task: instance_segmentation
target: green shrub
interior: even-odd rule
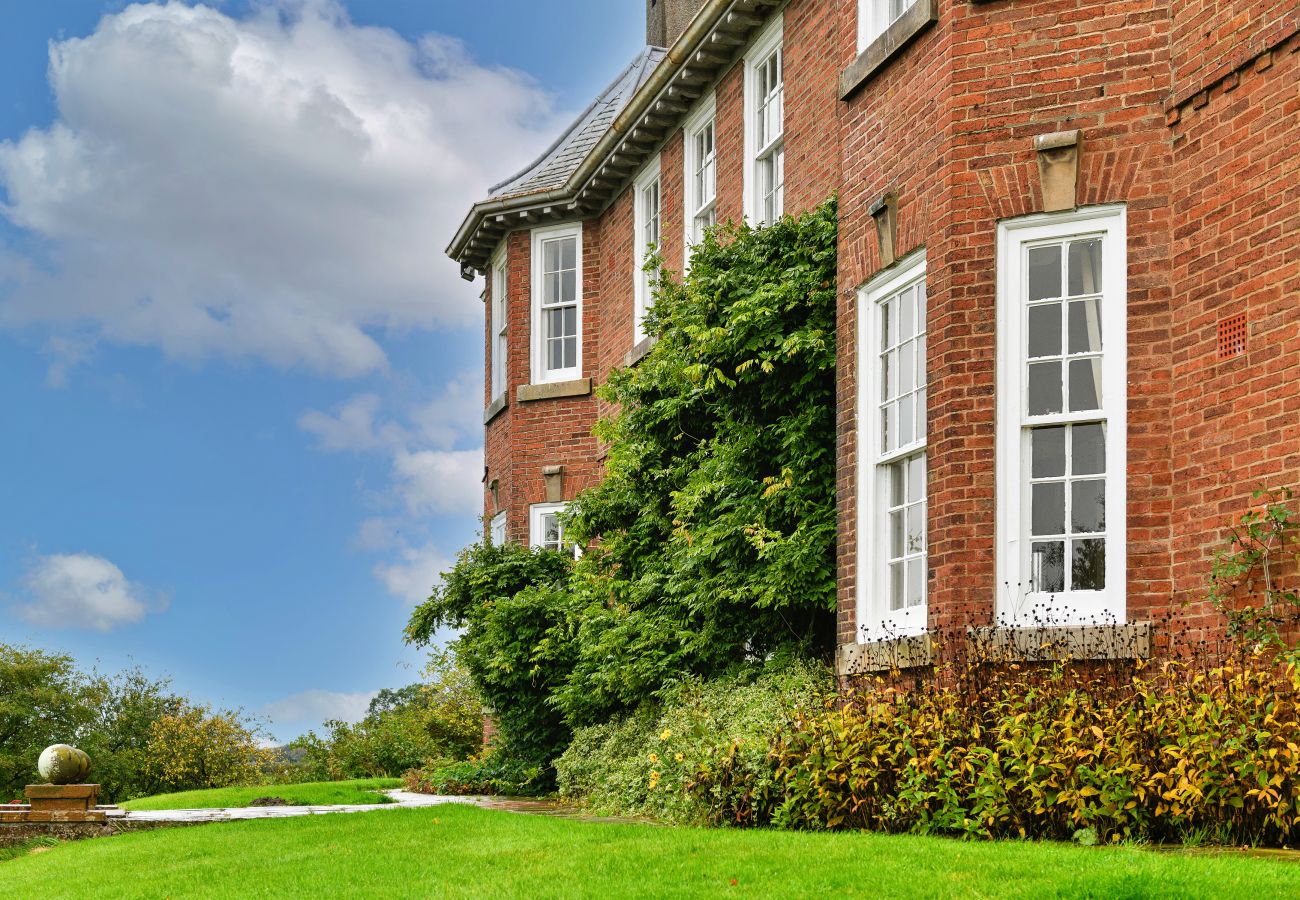
[[[432,652],[423,673],[425,681],[396,690],[384,690],[372,700],[366,716],[359,722],[326,721],[324,736],[311,731],[293,741],[289,747],[302,753],[292,772],[298,780],[322,781],[390,776],[395,777],[431,758],[464,759],[482,750],[483,706],[466,668],[451,652]]]
[[[542,792],[547,776],[540,766],[528,766],[518,760],[492,752],[483,758],[460,761],[433,760],[402,775],[406,790],[422,793],[448,795],[532,796]]]
[[[1256,657],[1202,671],[1181,662],[1139,667],[1128,677],[1067,664],[989,667],[973,664],[950,683],[919,690],[895,692],[882,681],[857,693],[846,702],[804,717],[775,743],[772,759],[777,790],[766,806],[775,824],[798,828],[860,828],[983,837],[1170,841],[1214,839],[1236,843],[1293,844],[1300,835],[1300,672],[1293,663],[1279,668],[1272,659]]]
[[[572,743],[556,763],[561,796],[604,813],[653,817],[667,822],[730,824],[737,822],[735,810],[747,808],[749,795],[767,789],[763,782],[773,771],[768,756],[772,735],[792,724],[797,710],[818,707],[833,687],[828,668],[818,664],[799,663],[705,681],[690,678],[664,691],[662,703],[650,704],[608,723],[577,729]],[[715,775],[726,768],[739,776],[720,780]]]

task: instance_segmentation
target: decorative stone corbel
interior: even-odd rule
[[[492,506],[494,513],[501,510],[499,494],[499,483],[498,479],[492,479],[489,485],[489,489],[492,500]]]
[[[563,498],[563,465],[558,465],[543,466],[543,472],[547,502],[561,502]]]
[[[874,219],[880,257],[881,269],[891,265],[897,260],[897,193],[887,192],[870,207],[869,213]]]
[[[1077,205],[1077,186],[1080,134],[1079,129],[1041,135],[1034,137],[1034,147],[1036,151],[1043,199],[1043,211],[1050,212],[1074,209]]]

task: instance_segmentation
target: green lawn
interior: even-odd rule
[[[401,780],[396,778],[375,778],[340,781],[237,787],[170,793],[135,799],[121,804],[124,808],[135,810],[160,810],[198,808],[244,807],[252,800],[263,797],[281,797],[293,805],[328,805],[382,803],[389,802],[388,797],[375,791],[401,787]]]
[[[931,838],[691,829],[578,822],[457,806],[217,824],[139,833],[67,844],[0,864],[0,897],[493,897],[842,897],[1250,897],[1300,896],[1300,864],[1239,856],[1175,855],[1131,849],[1099,849],[1027,843],[965,843]]]

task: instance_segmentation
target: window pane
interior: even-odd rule
[[[543,270],[546,272],[556,272],[560,267],[560,241],[546,241],[543,245]]]
[[[904,600],[904,564],[900,562],[891,564],[889,568],[889,610],[896,611],[903,608]]]
[[[576,271],[564,271],[560,277],[560,298],[563,303],[572,303],[576,301]]]
[[[917,382],[918,386],[924,386],[926,383],[926,336],[922,334],[916,339],[916,350]]]
[[[1071,360],[1069,369],[1070,411],[1076,411],[1097,409],[1101,408],[1101,360],[1096,358],[1077,360]]]
[[[1066,474],[1065,448],[1066,426],[1054,426],[1052,427],[1036,428],[1031,431],[1031,472],[1033,478],[1061,477]]]
[[[1031,249],[1028,254],[1029,264],[1028,284],[1029,288],[1028,298],[1030,301],[1061,296],[1061,247],[1056,245]]]
[[[574,305],[563,309],[563,335],[576,335],[577,331],[576,322],[577,309]]]
[[[891,403],[881,409],[881,452],[887,452],[895,445],[896,431],[896,406]],[[893,416],[893,422],[890,421]]]
[[[1073,541],[1072,566],[1072,590],[1105,590],[1105,539],[1092,538]]]
[[[1097,533],[1105,530],[1105,480],[1089,480],[1071,482],[1071,533]]]
[[[924,599],[925,577],[925,558],[917,558],[908,561],[906,577],[906,607],[911,608],[920,606]]]
[[[913,396],[909,394],[901,398],[898,402],[898,446],[905,446],[913,441],[914,418],[913,413]]]
[[[924,499],[925,495],[926,457],[922,454],[907,460],[908,472],[907,498],[909,502],[915,502]]]
[[[924,388],[917,392],[916,397],[916,428],[915,435],[918,440],[925,440],[927,423],[926,416],[926,399],[927,393]]]
[[[913,355],[914,347],[912,341],[907,341],[897,351],[899,360],[898,367],[899,384],[898,388],[900,392],[909,392],[915,388],[915,379],[913,363]]]
[[[1062,412],[1061,362],[1055,362],[1037,363],[1029,365],[1028,409],[1029,415],[1040,415]]]
[[[906,549],[904,511],[900,510],[889,514],[890,554],[890,559],[898,559],[904,556]]]
[[[548,513],[543,515],[542,519],[543,523],[543,542],[547,547],[558,548],[561,540],[561,534],[557,516],[553,514]]]
[[[1073,354],[1077,353],[1098,352],[1102,350],[1101,313],[1101,298],[1096,298],[1080,301],[1074,301],[1069,304],[1069,352]]]
[[[1068,274],[1069,294],[1074,297],[1083,294],[1097,293],[1101,291],[1101,239],[1092,239],[1083,241],[1075,241],[1070,244],[1068,262]]]
[[[1031,589],[1035,591],[1057,593],[1064,591],[1064,543],[1060,541],[1052,542],[1034,542],[1031,547]]]
[[[564,346],[564,368],[575,368],[577,365],[577,340],[575,336],[565,337],[563,342]]]
[[[559,243],[562,245],[562,267],[566,269],[572,269],[576,268],[576,238],[566,238]]]
[[[1032,485],[1031,516],[1031,535],[1056,535],[1065,533],[1065,485],[1062,481]]]
[[[1030,307],[1028,311],[1028,356],[1035,357],[1059,356],[1061,352],[1061,306],[1058,302]]]
[[[894,463],[887,467],[890,483],[890,507],[897,507],[904,504],[906,493],[904,463]]]
[[[907,534],[906,553],[911,554],[923,552],[925,548],[925,520],[923,505],[917,504],[907,508]]]
[[[900,334],[902,339],[910,338],[915,334],[914,317],[915,311],[914,306],[913,293],[911,289],[907,289],[900,293],[898,298],[900,323]]]
[[[1099,474],[1105,472],[1105,425],[1101,423],[1074,425],[1072,431],[1072,474],[1078,475]]]
[[[556,370],[564,368],[563,355],[562,339],[553,339],[548,342],[548,359],[547,366],[548,370]]]

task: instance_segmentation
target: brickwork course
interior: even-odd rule
[[[520,402],[516,392],[531,379],[532,227],[583,222],[582,375],[598,386],[633,350],[637,246],[633,184],[641,165],[657,155],[661,169],[662,253],[673,268],[684,257],[684,122],[704,95],[716,97],[717,219],[740,219],[745,211],[745,49],[775,17],[782,20],[784,62],[785,212],[797,214],[837,194],[840,200],[837,433],[839,642],[860,642],[859,599],[859,289],[886,270],[872,210],[888,194],[896,204],[895,258],[924,250],[927,294],[927,619],[930,630],[994,624],[997,610],[997,379],[998,227],[1046,210],[1036,138],[1074,132],[1076,209],[1123,205],[1127,231],[1127,472],[1109,475],[1125,478],[1126,618],[1131,623],[1177,619],[1179,628],[1209,635],[1222,631],[1223,619],[1202,600],[1212,552],[1225,541],[1227,521],[1249,507],[1254,489],[1300,482],[1300,3],[1276,0],[919,0],[877,40],[860,45],[858,0],[647,0],[649,35],[664,34],[669,51],[621,102],[606,139],[575,164],[566,188],[474,208],[449,251],[471,275],[504,240],[509,265],[507,406],[486,423],[485,515],[506,512],[508,540],[529,541],[529,507],[548,498],[543,468],[561,466],[563,501],[599,479],[604,453],[590,433],[597,417],[612,412],[589,393]],[[1237,335],[1227,353],[1220,336]]]

